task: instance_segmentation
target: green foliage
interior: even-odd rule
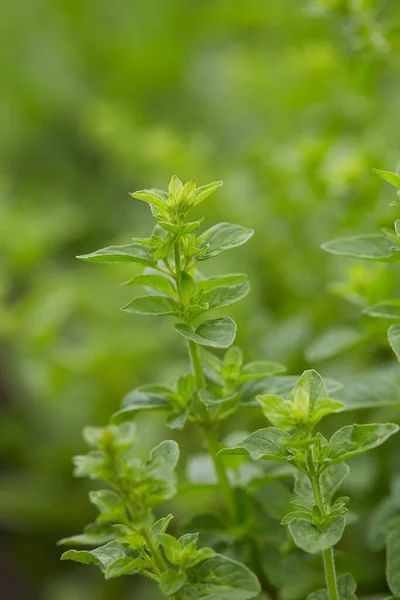
[[[400,517],[398,516],[389,524],[387,536],[387,579],[389,587],[394,597],[398,597],[400,594]]]

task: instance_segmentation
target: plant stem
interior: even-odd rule
[[[154,541],[152,534],[149,528],[144,528],[141,532],[146,541],[148,547],[154,560],[155,565],[160,573],[162,573],[168,569],[167,565],[159,549]]]
[[[218,456],[219,442],[215,428],[212,424],[207,424],[208,417],[206,408],[202,402],[198,399],[198,392],[204,388],[206,384],[203,372],[197,344],[193,340],[188,340],[189,353],[196,386],[196,407],[199,415],[204,423],[203,430],[208,451],[212,460],[218,479],[221,492],[230,515],[233,520],[236,518],[236,504],[233,489],[230,483],[224,464]],[[179,242],[179,237],[177,237],[174,244],[175,275],[179,299],[181,299],[180,292],[181,264]]]
[[[197,392],[205,387],[205,380],[202,368],[197,345],[194,341],[188,339],[188,344],[190,357],[194,376],[196,385]]]
[[[333,547],[331,547],[323,551],[323,558],[326,584],[329,598],[329,600],[339,600]],[[327,516],[327,510],[321,488],[319,477],[315,472],[314,458],[312,450],[311,448],[308,455],[309,473],[309,477],[311,484],[316,504],[323,516]]]
[[[229,480],[225,467],[218,455],[219,447],[219,442],[216,430],[214,426],[209,426],[205,425],[203,428],[208,451],[212,460],[219,482],[220,489],[224,499],[227,508],[232,519],[235,520],[236,516],[236,504],[234,495],[234,491]]]

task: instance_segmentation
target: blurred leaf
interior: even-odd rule
[[[176,324],[175,328],[182,336],[203,346],[207,346],[217,348],[227,348],[233,343],[236,333],[236,323],[230,318],[219,318],[219,319],[204,321],[195,331],[186,325],[184,324]]]
[[[396,252],[393,251],[393,242],[389,240],[385,236],[378,234],[370,234],[368,235],[361,235],[345,238],[340,238],[324,243],[321,247],[325,250],[331,253],[345,256],[365,259],[382,261],[389,260],[396,256]]]

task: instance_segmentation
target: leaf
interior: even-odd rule
[[[135,298],[127,305],[120,310],[135,314],[165,316],[178,314],[178,305],[170,298],[162,296],[150,296],[152,295]]]
[[[112,526],[108,524],[103,524],[93,523],[84,528],[84,533],[60,539],[57,543],[59,545],[67,545],[90,546],[97,546],[105,544],[113,538]]]
[[[166,205],[164,199],[159,193],[159,192],[153,189],[146,189],[130,193],[129,194],[131,197],[145,202],[151,204],[155,206],[162,211],[166,210]]]
[[[248,454],[253,460],[274,460],[280,462],[284,462],[292,457],[287,449],[286,444],[291,436],[286,432],[274,427],[270,427],[256,431],[240,443],[230,448],[224,448],[218,454],[233,455],[244,455]]]
[[[174,594],[180,590],[186,581],[186,577],[185,573],[171,569],[169,569],[161,574],[159,581],[159,586],[162,593],[167,596]]]
[[[203,323],[194,331],[189,326],[180,323],[175,325],[175,329],[184,337],[195,342],[200,345],[218,348],[228,348],[234,341],[236,334],[236,323],[230,318],[218,318],[220,319],[209,320]]]
[[[188,569],[186,572],[189,583],[183,587],[181,591],[184,598],[190,600],[233,600],[248,600],[255,597],[260,593],[261,589],[260,585],[255,575],[244,565],[236,561],[218,554],[215,555],[203,561]]]
[[[167,410],[171,408],[171,403],[165,398],[173,391],[163,385],[152,389],[157,389],[157,395],[153,394],[151,390],[146,390],[147,386],[143,386],[128,393],[122,400],[122,408],[112,415],[112,422],[117,423],[121,423],[125,421],[133,419],[140,410],[155,410],[159,409],[163,410]]]
[[[164,229],[169,232],[175,235],[182,235],[191,233],[199,229],[204,218],[204,217],[197,221],[180,224],[172,223],[165,221],[158,221],[159,225]]]
[[[263,379],[272,375],[282,372],[286,371],[286,367],[284,365],[270,361],[255,361],[246,364],[243,368],[237,381],[237,383],[242,383],[247,381]]]
[[[363,313],[369,316],[373,317],[377,317],[389,319],[400,319],[400,300],[387,300],[368,307],[363,310]]]
[[[195,207],[203,201],[215,191],[219,187],[223,185],[223,181],[216,181],[209,184],[196,188],[193,194],[189,205]]]
[[[102,546],[90,551],[84,551],[70,550],[66,552],[61,556],[61,560],[72,560],[79,563],[88,564],[92,564],[97,566],[102,570],[103,574],[111,564],[118,559],[127,555],[127,551],[117,542],[113,541]]]
[[[125,507],[123,500],[116,492],[107,489],[105,490],[93,490],[89,492],[89,498],[92,504],[96,506],[100,513],[99,520],[107,522],[124,522],[126,514]]]
[[[386,574],[389,587],[395,597],[400,597],[400,516],[392,521],[389,527],[389,531],[387,537],[387,561]]]
[[[172,280],[167,277],[163,275],[149,273],[147,274],[143,274],[137,275],[131,279],[124,283],[124,285],[143,285],[141,286],[152,288],[158,291],[173,297],[177,296],[177,292],[173,284]]]
[[[316,360],[324,360],[337,355],[355,346],[360,343],[365,339],[365,335],[361,334],[357,330],[347,327],[336,327],[338,328],[325,332],[314,340],[307,348],[305,352],[305,356],[310,363]]]
[[[345,256],[373,260],[384,261],[393,257],[395,253],[392,249],[393,247],[393,242],[389,240],[384,236],[380,234],[369,234],[365,235],[360,235],[352,237],[348,237],[338,238],[329,242],[323,243],[321,248],[331,253]]]
[[[223,307],[234,303],[245,297],[250,292],[250,285],[248,281],[244,281],[235,285],[229,286],[219,286],[205,292],[201,299],[202,302],[206,302],[209,306],[209,310]]]
[[[240,226],[227,223],[220,223],[205,231],[198,239],[198,246],[203,252],[198,255],[198,260],[201,261],[212,258],[223,252],[241,245],[247,242],[252,236],[254,231]]]
[[[324,531],[320,531],[311,521],[303,518],[297,518],[290,521],[288,527],[295,543],[298,547],[306,552],[313,554],[320,551],[323,551],[337,544],[340,540],[343,534],[345,526],[345,518],[342,516],[337,516],[332,521],[330,525]]]
[[[296,376],[272,376],[262,380],[256,381],[251,381],[244,384],[241,390],[241,401],[243,405],[250,406],[248,405],[259,407],[259,402],[255,399],[258,394],[267,394],[283,396],[287,396],[299,379],[299,375]],[[331,378],[324,378],[325,385],[329,394],[331,394],[339,390],[343,387],[343,384]]]
[[[346,573],[337,577],[337,584],[339,600],[357,600],[355,593],[356,591],[357,585],[353,577],[350,573]],[[329,596],[328,592],[325,588],[316,591],[312,593],[307,596],[307,600],[329,600]]]
[[[383,444],[388,438],[399,430],[399,426],[390,422],[385,424],[377,424],[349,425],[342,428],[335,433],[330,439],[327,445],[323,448],[325,460],[331,464],[338,463],[359,455]]]
[[[399,175],[395,173],[377,169],[372,170],[385,180],[390,183],[394,186],[398,188],[400,188],[400,175]]]
[[[148,245],[138,242],[136,242],[131,244],[118,246],[112,246],[101,249],[89,254],[77,256],[78,259],[89,262],[102,263],[137,263],[149,266],[155,266],[156,262],[154,259],[153,250]]]
[[[378,370],[375,372],[369,370],[351,378],[346,384],[339,397],[345,404],[345,410],[352,410],[377,407],[381,407],[389,405],[400,405],[400,388],[398,384],[398,378],[395,372],[392,373],[387,370]]]
[[[392,349],[396,355],[398,360],[400,361],[400,325],[398,324],[394,324],[389,327],[388,333],[388,337],[390,345]]]
[[[211,277],[207,279],[201,279],[196,281],[196,285],[197,289],[205,291],[213,289],[217,287],[224,286],[231,286],[243,282],[247,280],[247,275],[243,274],[230,274],[228,275],[222,275]]]

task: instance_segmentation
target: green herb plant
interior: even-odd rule
[[[273,598],[279,597],[280,580],[275,576],[290,553],[322,553],[325,570],[326,589],[311,594],[313,599],[343,600],[354,597],[355,583],[348,573],[337,577],[333,548],[341,539],[345,527],[348,498],[333,499],[348,471],[345,461],[380,445],[399,429],[395,424],[350,425],[342,428],[328,440],[314,430],[321,418],[346,409],[344,404],[329,397],[328,392],[338,388],[336,382],[325,380],[313,370],[306,371],[300,378],[280,375],[286,368],[270,360],[244,363],[242,351],[235,345],[236,325],[230,317],[208,318],[208,313],[244,298],[251,288],[245,274],[235,274],[206,277],[199,269],[202,263],[249,240],[254,231],[223,222],[197,235],[203,220],[187,221],[188,214],[220,186],[219,181],[198,188],[193,180],[184,184],[174,175],[167,191],[148,189],[131,194],[134,198],[148,203],[156,223],[150,238],[135,238],[130,244],[105,248],[78,258],[87,262],[140,264],[145,267],[143,273],[130,279],[126,284],[144,286],[150,294],[134,298],[122,311],[135,314],[174,317],[175,330],[186,340],[191,368],[171,387],[164,384],[146,384],[128,393],[109,426],[102,428],[85,428],[84,436],[91,449],[88,454],[75,459],[75,475],[103,481],[108,487],[91,493],[90,498],[99,511],[99,518],[80,535],[62,540],[65,544],[98,546],[91,550],[69,550],[61,558],[97,565],[107,578],[139,573],[157,582],[162,595],[175,600],[246,600],[258,596],[262,590]],[[218,482],[217,488],[224,502],[224,510],[219,519],[216,515],[201,515],[190,522],[195,530],[208,530],[212,547],[198,547],[199,535],[186,530],[179,538],[166,532],[173,515],[156,519],[152,510],[161,503],[172,498],[177,492],[175,470],[179,455],[177,443],[171,440],[163,442],[153,449],[146,463],[139,460],[135,451],[136,435],[133,420],[139,411],[163,410],[169,428],[197,427],[202,433]],[[257,431],[235,446],[224,448],[219,433],[221,424],[241,410],[248,410],[254,406],[260,408],[273,426]],[[255,475],[233,479],[248,458],[261,462]],[[278,500],[278,512],[283,525],[288,525],[289,539],[283,526],[276,528],[268,513],[274,493]],[[288,513],[287,489],[278,479],[295,474],[294,499]],[[281,462],[276,471],[263,469],[264,460]],[[216,551],[223,548],[229,557]]]
[[[386,545],[387,551],[387,579],[389,587],[395,598],[400,597],[400,479],[398,474],[392,478],[392,487],[390,495],[382,500],[372,515],[369,526],[368,534],[370,546],[375,550],[379,550]],[[400,259],[400,219],[396,219],[393,230],[385,229],[379,234],[363,234],[350,237],[336,239],[323,244],[322,248],[333,254],[382,263],[398,263]],[[378,302],[364,308],[363,313],[370,317],[374,317],[395,322],[389,326],[388,333],[389,344],[400,362],[400,299],[383,299]],[[389,204],[400,209],[400,177],[397,173],[375,169],[375,172],[392,185],[397,188],[397,198]]]

